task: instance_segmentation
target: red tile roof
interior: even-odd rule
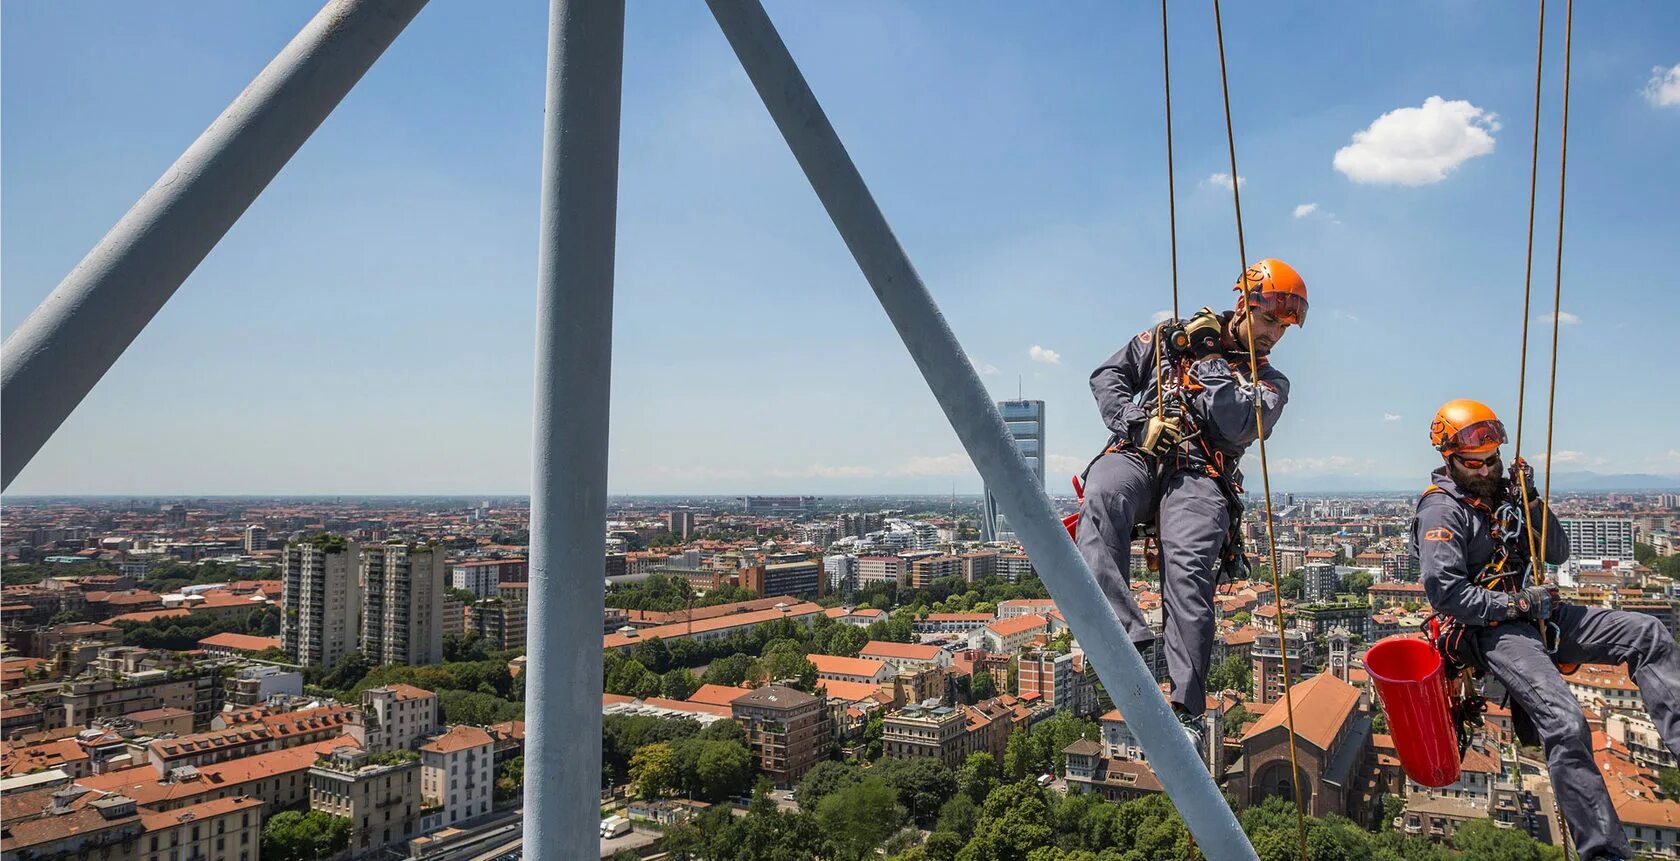
[[[826,674],[856,676],[866,678],[873,678],[885,669],[885,662],[875,659],[811,654],[806,657],[815,667],[819,675]]]
[[[256,636],[228,632],[205,637],[198,641],[199,648],[222,648],[257,653],[282,647],[279,638]]]
[[[435,738],[420,747],[420,751],[447,754],[454,753],[481,746],[493,745],[493,740],[483,728],[463,725],[452,726],[445,734]]]
[[[939,646],[900,643],[884,641],[869,641],[860,651],[860,657],[870,657],[888,659],[930,662],[936,660],[940,650]]]

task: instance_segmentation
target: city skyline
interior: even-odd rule
[[[527,489],[542,10],[493,14],[436,6],[420,16],[11,487],[15,495],[254,493],[519,493]],[[1295,8],[1229,11],[1226,30],[1275,45],[1314,44],[1286,66],[1240,65],[1232,79],[1249,253],[1296,263],[1314,293],[1312,324],[1286,338],[1275,357],[1295,388],[1271,448],[1274,488],[1418,488],[1432,466],[1426,418],[1446,398],[1474,395],[1513,419],[1534,48],[1530,17],[1518,3],[1469,8],[1443,1],[1410,10],[1347,8],[1331,19]],[[1024,394],[1048,402],[1047,486],[1063,487],[1107,436],[1085,390],[1085,373],[1168,306],[1164,165],[1153,10],[1096,6],[1025,18],[991,6],[960,17],[886,3],[835,10],[772,3],[771,12],[994,397]],[[615,492],[978,492],[980,483],[702,8],[629,17],[610,491]],[[3,34],[5,331],[9,332],[315,9],[312,3],[194,7],[190,15],[70,3],[5,7]],[[1680,404],[1653,396],[1628,366],[1680,324],[1667,260],[1680,96],[1669,97],[1680,9],[1577,10],[1556,446],[1560,469],[1671,476],[1680,471]],[[1205,10],[1176,14],[1173,35],[1182,312],[1228,305],[1236,255],[1209,17]],[[1541,450],[1553,227],[1542,219],[1536,246],[1527,448]],[[367,393],[410,393],[441,405],[416,433],[396,433],[367,407]],[[1542,110],[1540,211],[1555,204],[1559,75],[1549,66]],[[1428,166],[1397,164],[1385,145],[1409,139],[1408,124],[1439,121],[1449,140]],[[843,405],[868,390],[876,432],[858,434]],[[1598,432],[1604,408],[1632,411],[1612,441]],[[1358,76],[1337,73],[1375,53],[1399,59]]]

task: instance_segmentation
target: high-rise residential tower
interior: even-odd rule
[[[1040,400],[1008,400],[998,402],[997,406],[1016,445],[1032,470],[1041,488],[1045,485],[1045,458],[1044,433],[1045,401]],[[987,540],[1014,540],[1014,533],[987,486],[984,496],[985,509],[982,525],[983,536]]]
[[[361,555],[362,599],[364,614],[361,643],[364,656],[372,665],[393,664],[424,665],[442,662],[442,609],[446,564],[443,549],[431,546],[387,543],[363,547]]]
[[[297,663],[307,666],[331,666],[357,648],[361,602],[357,581],[358,545],[339,536],[319,536],[287,546],[282,569],[282,647]]]

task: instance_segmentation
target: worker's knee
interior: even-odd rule
[[[1590,753],[1590,728],[1580,707],[1570,696],[1563,701],[1552,702],[1548,715],[1541,716],[1535,715],[1536,727],[1547,749],[1579,747],[1581,751]]]

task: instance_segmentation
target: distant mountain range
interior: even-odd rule
[[[1390,491],[1412,493],[1420,491],[1427,482],[1425,477],[1414,478],[1337,474],[1304,474],[1273,478],[1273,493],[1321,493]],[[1636,473],[1605,474],[1588,471],[1554,473],[1552,477],[1553,492],[1666,491],[1680,491],[1680,475]],[[1258,490],[1256,478],[1251,476],[1247,483],[1251,492]]]

